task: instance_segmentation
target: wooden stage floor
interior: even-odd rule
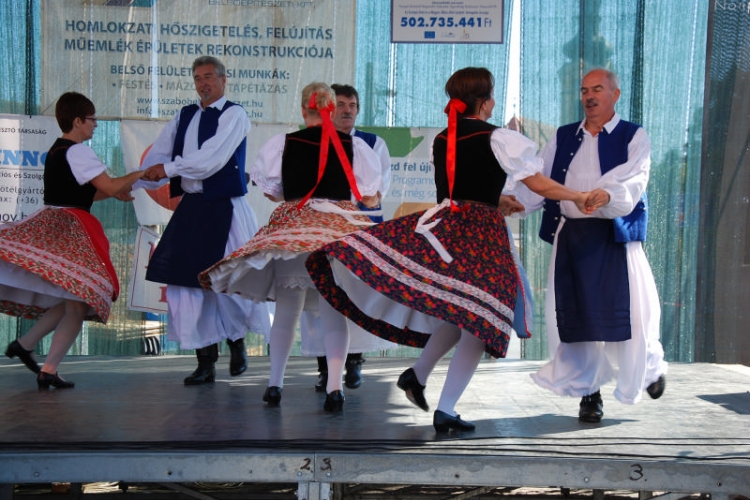
[[[347,400],[342,414],[326,414],[322,409],[325,396],[314,391],[317,365],[312,358],[291,358],[281,405],[271,409],[261,401],[268,375],[268,358],[249,358],[248,372],[236,378],[228,375],[228,356],[218,360],[216,384],[185,388],[181,380],[195,368],[193,356],[162,356],[158,357],[66,357],[61,368],[62,375],[77,384],[73,390],[37,391],[35,376],[16,360],[0,359],[0,498],[12,496],[12,485],[61,482],[78,483],[106,482],[177,484],[192,483],[298,483],[298,498],[327,498],[334,484],[386,484],[494,487],[545,487],[638,492],[641,499],[658,492],[711,494],[713,499],[750,495],[750,366],[671,363],[664,397],[629,406],[616,402],[609,384],[602,389],[605,416],[600,424],[584,424],[577,421],[578,399],[559,397],[534,385],[529,376],[542,362],[515,360],[483,360],[456,410],[478,426],[473,433],[437,435],[432,426],[432,412],[423,412],[409,403],[394,382],[414,359],[369,358],[363,366],[364,384],[356,390],[345,390]],[[448,364],[442,363],[428,382],[426,395],[431,407],[435,407]]]

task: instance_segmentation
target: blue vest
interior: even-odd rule
[[[598,144],[600,167],[602,175],[628,160],[628,146],[640,126],[622,119],[610,134],[604,129],[599,133]],[[564,185],[568,169],[583,140],[583,130],[578,130],[580,123],[573,123],[560,127],[557,131],[557,146],[550,178]],[[632,212],[626,216],[614,218],[615,241],[621,243],[633,241],[645,241],[647,230],[647,197],[645,192]],[[545,199],[542,221],[539,235],[542,240],[552,243],[559,224],[559,220],[561,213],[559,201],[549,199]]]
[[[377,139],[377,135],[370,133],[357,130],[356,129],[353,135],[362,139],[366,142],[371,149],[373,149],[375,145]]]
[[[245,173],[246,137],[240,144],[224,167],[210,177],[203,180],[203,194],[207,200],[215,200],[243,196],[247,193],[247,182]],[[212,106],[205,109],[199,123],[198,140],[199,147],[208,139],[214,136],[218,127],[219,118],[223,112],[236,104],[228,100],[220,111]],[[172,151],[172,160],[182,155],[187,128],[195,114],[200,109],[198,104],[192,104],[182,108]],[[180,175],[170,179],[170,196],[175,197],[183,194]]]

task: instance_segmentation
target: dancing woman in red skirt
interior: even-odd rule
[[[0,227],[0,313],[38,320],[26,334],[9,344],[5,353],[10,358],[17,357],[36,374],[39,388],[72,388],[74,384],[57,375],[57,367],[81,330],[84,319],[106,323],[112,303],[119,295],[119,283],[109,256],[109,244],[100,222],[89,212],[93,202],[110,197],[131,201],[130,188],[143,172],[135,172],[114,179],[107,174],[107,168],[84,142],[92,138],[97,124],[94,104],[86,97],[78,93],[70,92],[62,95],[56,105],[55,113],[58,124],[63,133],[52,146],[47,155],[44,172],[44,207],[22,221]],[[41,369],[33,356],[34,348],[42,338],[54,331],[49,352]]]
[[[449,126],[435,138],[432,152],[438,205],[428,210],[389,221],[355,232],[314,252],[307,262],[307,268],[321,294],[338,310],[372,333],[402,344],[425,348],[417,362],[399,377],[398,384],[409,400],[424,411],[430,410],[424,394],[426,381],[439,360],[455,347],[433,422],[436,431],[473,430],[475,425],[461,419],[454,407],[467,386],[484,352],[496,357],[505,357],[513,321],[519,277],[512,255],[504,218],[498,205],[514,209],[513,204],[499,197],[504,186],[522,182],[532,190],[549,198],[574,201],[581,211],[591,210],[585,206],[587,194],[571,190],[539,174],[543,164],[536,158],[537,146],[522,134],[487,124],[495,104],[493,94],[494,78],[486,68],[465,68],[453,74],[447,83]]]

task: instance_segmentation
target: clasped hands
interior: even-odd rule
[[[582,195],[586,195],[585,200],[576,200],[575,203],[578,209],[584,214],[589,215],[598,209],[608,204],[610,200],[610,196],[608,192],[600,188],[597,188],[589,192],[582,193]]]
[[[585,192],[581,193],[580,199],[574,200],[577,208],[584,214],[589,215],[599,208],[608,204],[610,200],[609,193],[599,187],[589,192]],[[498,207],[499,211],[506,217],[525,210],[525,206],[512,195],[501,195]]]
[[[167,177],[165,172],[164,165],[160,163],[161,164],[156,164],[144,170],[143,173],[142,179],[149,181],[158,181],[163,179]]]

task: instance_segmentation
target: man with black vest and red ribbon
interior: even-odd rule
[[[620,94],[618,75],[604,69],[594,69],[584,76],[580,90],[585,119],[559,128],[541,153],[545,165],[544,174],[572,189],[591,193],[586,205],[600,207],[589,215],[584,215],[571,204],[541,198],[521,189],[514,193],[528,212],[544,207],[540,237],[553,245],[546,299],[546,321],[551,360],[532,376],[536,383],[560,395],[580,397],[579,421],[597,423],[604,415],[600,387],[615,380],[614,398],[625,404],[637,404],[645,390],[653,400],[661,396],[665,388],[667,367],[660,339],[660,303],[653,275],[643,248],[647,230],[647,207],[646,190],[651,165],[649,137],[641,126],[621,119],[614,108]]]
[[[184,107],[164,128],[143,160],[144,179],[157,182],[142,182],[140,186],[151,190],[169,180],[171,197],[182,196],[149,262],[146,280],[167,284],[168,319],[167,332],[169,339],[179,341],[182,349],[195,349],[199,361],[196,370],[184,380],[184,385],[199,385],[214,382],[220,342],[225,339],[230,349],[230,375],[237,376],[244,372],[247,366],[244,339],[247,332],[266,334],[270,328],[270,318],[265,304],[257,304],[234,295],[219,294],[202,288],[198,282],[198,274],[249,240],[259,230],[255,215],[245,198],[247,183],[245,172],[246,137],[251,127],[251,122],[242,106],[227,100],[224,94],[226,79],[226,67],[216,58],[204,55],[193,62],[192,71],[199,102]]]

